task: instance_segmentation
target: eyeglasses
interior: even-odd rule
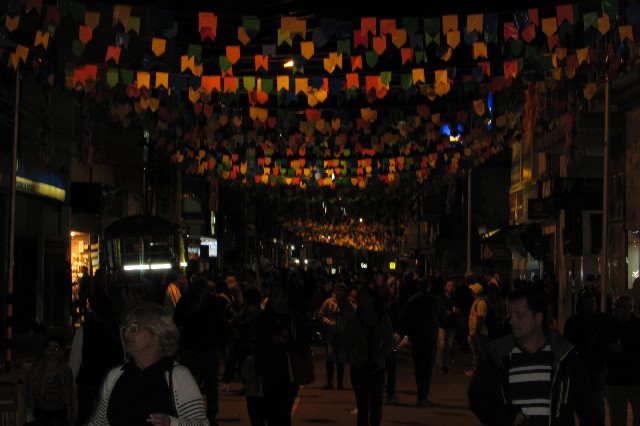
[[[64,349],[60,346],[49,346],[48,345],[47,350],[51,350],[57,352],[61,351]]]
[[[123,333],[127,332],[131,333],[135,333],[137,332],[139,328],[139,324],[137,323],[129,323],[120,327],[121,332]]]

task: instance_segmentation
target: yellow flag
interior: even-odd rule
[[[598,17],[598,28],[601,35],[604,35],[609,32],[611,27],[610,20],[608,15],[604,14],[602,17]]]
[[[542,21],[542,31],[547,37],[551,37],[557,30],[557,18],[555,17],[551,17],[549,18],[543,18]]]
[[[169,89],[169,73],[163,72],[156,72],[156,89],[159,87],[164,87],[165,89]]]
[[[625,25],[619,27],[620,40],[623,41],[627,39],[630,41],[634,41],[633,34],[633,29],[631,25]]]
[[[576,49],[576,52],[578,61],[578,65],[580,65],[587,60],[588,56],[588,47],[584,47],[586,48]]]
[[[473,45],[473,56],[474,60],[480,58],[488,58],[487,47],[486,43],[482,42],[474,42]]]
[[[424,68],[421,68],[417,69],[413,69],[412,72],[413,79],[413,83],[416,84],[419,82],[425,83],[426,82]]]
[[[460,43],[460,31],[454,30],[456,31],[450,31],[446,33],[447,39],[447,44],[453,49],[455,49]]]
[[[138,88],[141,88],[146,87],[148,90],[150,87],[150,76],[149,72],[138,71],[137,74],[137,82]]]
[[[457,31],[458,29],[458,15],[446,15],[442,17],[442,33],[446,34],[451,31]]]
[[[309,60],[314,54],[314,45],[312,41],[304,41],[300,43],[301,54],[305,59]]]
[[[192,103],[196,103],[199,100],[200,96],[199,91],[195,90],[194,90],[191,88],[189,88],[189,99]]]
[[[295,93],[297,94],[301,93],[301,92],[306,94],[308,91],[308,78],[296,78],[295,81]]]
[[[584,88],[583,90],[584,96],[587,100],[591,100],[595,94],[597,89],[596,84],[594,83],[588,83]]]
[[[86,26],[92,29],[94,29],[98,27],[100,20],[100,16],[101,16],[99,12],[94,12],[89,11],[85,12],[85,22],[84,20],[85,26]]]
[[[281,75],[277,76],[277,91],[283,90],[288,91],[289,89],[289,76],[285,75]]]
[[[480,34],[484,33],[483,32],[483,14],[474,14],[472,15],[468,15],[467,18],[467,33],[470,33],[475,30],[476,31]]]
[[[478,116],[481,116],[485,114],[485,105],[483,100],[481,99],[477,99],[479,100],[474,100],[473,103],[474,110]]]
[[[47,32],[43,33],[42,31],[38,30],[36,33],[35,41],[34,43],[34,47],[38,47],[36,46],[41,45],[45,48],[45,51],[48,47],[48,44],[50,36],[51,35]]]
[[[10,32],[11,32],[15,31],[18,27],[21,15],[17,15],[14,17],[6,16],[5,21],[5,25],[9,31]]]
[[[158,57],[162,56],[165,52],[166,46],[166,39],[156,38],[154,37],[152,40],[152,50],[154,54]]]

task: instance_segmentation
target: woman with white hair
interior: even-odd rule
[[[108,372],[102,384],[99,405],[89,425],[146,425],[150,424],[159,426],[192,425],[209,425],[205,412],[203,400],[199,389],[189,370],[173,360],[179,345],[179,332],[171,317],[165,312],[162,306],[154,304],[146,304],[133,309],[127,316],[124,324],[121,328],[125,352],[130,360],[123,365],[115,368]]]

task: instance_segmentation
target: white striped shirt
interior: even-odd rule
[[[509,370],[509,386],[513,404],[519,407],[528,418],[528,425],[548,424],[550,413],[551,375],[554,358],[550,345],[548,344],[533,354],[520,349],[517,345],[512,349]]]

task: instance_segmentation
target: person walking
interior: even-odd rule
[[[120,336],[119,325],[115,311],[115,305],[107,295],[96,297],[90,297],[88,305],[88,313],[83,324],[76,331],[73,339],[69,361],[69,365],[73,371],[78,391],[78,413],[77,421],[81,426],[88,421],[95,407],[101,382],[105,374],[113,367],[120,364],[124,361],[124,353]]]
[[[637,362],[640,357],[640,319],[631,313],[634,309],[634,299],[629,295],[622,295],[617,298],[614,307],[614,316],[608,325],[603,343],[606,353],[606,374],[604,378],[607,391],[607,399],[611,425],[627,425],[628,405],[631,405],[634,426],[640,426],[640,367]]]
[[[219,351],[227,339],[224,313],[216,296],[210,294],[207,282],[203,277],[196,277],[189,286],[188,292],[179,300],[174,313],[174,320],[181,333],[180,347],[181,351],[180,358],[182,364],[189,369],[197,384],[202,387],[206,396],[206,409],[207,417],[211,426],[218,425],[216,418],[219,410],[218,401],[218,380],[220,360]]]
[[[346,326],[347,321],[354,312],[351,304],[346,301],[346,294],[347,288],[345,284],[341,283],[335,283],[331,297],[325,300],[319,310],[319,316],[324,327],[325,334],[326,356],[326,367],[327,381],[324,389],[333,389],[333,378],[334,368],[336,369],[337,389],[344,389],[344,376],[346,357],[340,340]]]
[[[436,356],[436,363],[441,374],[446,374],[449,370],[450,356],[456,329],[457,317],[460,311],[455,300],[455,285],[453,279],[448,279],[444,282],[443,291],[436,296],[435,310],[437,318],[437,333]]]
[[[555,426],[574,425],[574,416],[578,416],[581,425],[604,426],[604,416],[597,403],[597,397],[591,386],[583,360],[574,346],[549,327],[547,302],[545,294],[531,291],[512,292],[508,300],[512,333],[489,343],[487,355],[472,378],[468,392],[470,408],[484,425],[548,425]]]
[[[383,302],[379,292],[368,286],[358,289],[356,313],[349,320],[343,334],[343,343],[350,362],[350,377],[356,399],[357,409],[357,426],[377,426],[381,424],[385,376],[385,359],[393,350],[393,331],[390,318],[385,312]]]
[[[436,339],[436,319],[433,296],[429,293],[429,283],[427,279],[421,279],[418,284],[419,291],[408,300],[401,318],[402,329],[410,338],[417,391],[417,399],[416,404],[421,407],[430,405],[428,398],[431,383]]]
[[[488,312],[488,306],[484,296],[483,286],[479,283],[475,283],[469,286],[474,298],[474,301],[471,307],[468,319],[468,325],[469,333],[468,340],[472,355],[472,363],[473,369],[464,373],[468,376],[472,376],[478,368],[480,361],[484,358],[489,338],[488,326],[484,323]]]

